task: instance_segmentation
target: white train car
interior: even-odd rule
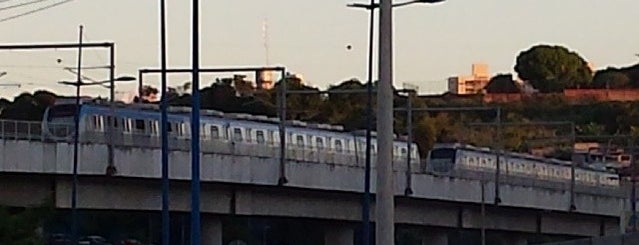
[[[160,137],[160,114],[156,105],[131,105],[121,104],[111,107],[108,103],[82,102],[79,108],[74,104],[63,103],[47,108],[43,117],[42,128],[46,138],[53,140],[61,140],[68,141],[72,139],[74,134],[74,115],[79,115],[79,130],[81,135],[86,132],[93,132],[106,133],[109,122],[113,122],[113,133],[127,136],[142,135],[146,137]],[[279,147],[280,138],[278,119],[244,114],[223,113],[218,111],[203,110],[201,114],[200,140],[210,140],[248,144],[264,145],[271,147]],[[320,153],[354,155],[364,158],[366,137],[362,134],[344,131],[341,126],[321,124],[309,124],[298,121],[288,121],[286,128],[286,135],[287,149],[308,149]],[[190,127],[190,109],[182,107],[168,109],[168,129],[170,137],[187,140],[191,138]],[[407,159],[408,155],[408,142],[397,139],[393,142],[393,153],[394,159]],[[411,158],[416,163],[420,161],[416,143],[411,143]],[[377,155],[377,142],[373,135],[371,147],[372,155]]]
[[[498,156],[500,161],[500,173],[504,175],[538,179],[552,181],[566,182],[571,180],[571,162],[552,159],[543,158],[525,154],[506,152],[499,152],[486,148],[482,148],[461,144],[437,144],[429,153],[426,170],[433,173],[448,174],[457,170],[465,170],[494,173],[496,169]],[[575,167],[575,182],[580,185],[613,187],[619,185],[619,176],[613,173],[587,168]]]

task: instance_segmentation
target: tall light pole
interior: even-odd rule
[[[167,109],[168,105],[167,86],[167,77],[166,70],[167,66],[166,47],[166,0],[160,0],[160,56],[161,78],[161,100],[160,104],[161,116],[160,120],[161,138],[161,161],[162,183],[162,245],[169,245],[170,234],[169,191],[169,184],[168,147],[168,118]],[[140,92],[139,100],[142,100],[142,96]],[[142,77],[139,75],[140,82],[142,82]],[[140,86],[139,91],[143,90]]]
[[[193,84],[192,89],[192,98],[191,135],[192,139],[191,152],[191,245],[200,245],[201,240],[200,213],[200,103],[199,80],[199,0],[192,0],[192,80]]]
[[[393,243],[394,231],[392,228],[394,224],[392,217],[393,213],[392,186],[392,165],[392,116],[393,112],[392,95],[392,8],[404,6],[416,3],[433,3],[442,2],[445,0],[415,0],[394,4],[389,0],[381,0],[380,4],[375,3],[375,0],[371,0],[370,4],[366,4],[356,3],[347,5],[348,7],[363,8],[370,10],[369,36],[367,96],[367,113],[366,152],[365,185],[362,216],[363,221],[363,244],[369,245],[370,230],[370,223],[369,218],[370,210],[370,177],[372,114],[372,88],[373,52],[374,10],[380,7],[380,18],[379,23],[380,27],[379,62],[379,82],[378,86],[379,90],[377,98],[379,115],[377,120],[378,141],[386,141],[381,144],[378,152],[382,152],[381,157],[378,153],[378,163],[387,161],[382,172],[379,164],[377,165],[377,188],[378,194],[376,199],[379,209],[383,209],[390,210],[390,213],[384,213],[376,212],[378,218],[377,233],[377,244],[386,244],[385,242]],[[388,230],[388,223],[381,229],[379,217],[391,217],[390,221],[385,219],[382,221],[386,223],[390,222],[391,230],[389,235],[382,235],[385,237],[391,237],[389,241],[379,242],[380,230]],[[387,194],[391,194],[391,199],[383,203],[383,207],[380,207],[379,199],[389,199]],[[380,190],[384,193],[384,197],[380,197]],[[386,186],[386,190],[381,190],[381,186]],[[385,206],[390,203],[391,206]],[[389,132],[382,132],[384,130]]]
[[[377,92],[377,106],[378,110],[377,125],[377,137],[378,151],[376,167],[377,171],[376,220],[376,244],[380,244],[387,245],[394,244],[394,203],[392,163],[393,139],[393,98],[392,85],[393,81],[392,56],[392,9],[393,5],[391,0],[380,0],[379,37],[379,62],[378,73],[379,80]],[[402,6],[414,3],[434,3],[441,2],[444,0],[413,0],[396,6]]]
[[[375,7],[376,5],[375,0],[371,0],[369,6],[363,5],[363,7],[369,10],[368,52],[367,77],[367,81],[366,88],[367,92],[366,113],[366,133],[365,166],[364,189],[364,193],[362,203],[362,244],[366,245],[370,245],[370,181],[371,159],[371,147],[372,137],[371,133],[373,124],[372,120],[373,108],[372,110],[373,87],[372,77],[373,75],[373,63],[374,35]],[[348,7],[357,7],[352,4]]]
[[[72,201],[71,199],[72,225],[71,230],[73,244],[76,244],[78,240],[77,233],[77,190],[78,178],[77,173],[78,169],[78,151],[79,129],[80,98],[81,71],[82,59],[83,26],[81,24],[79,27],[79,36],[78,57],[78,61],[77,66],[78,70],[77,75],[76,98],[75,101],[76,111],[74,115],[74,149],[72,173],[73,177],[72,182]]]
[[[60,84],[75,86],[76,87],[75,100],[76,111],[74,117],[74,142],[73,169],[72,175],[73,175],[71,207],[72,215],[72,223],[71,227],[72,241],[77,243],[77,196],[78,174],[78,153],[79,131],[80,98],[81,94],[81,87],[98,85],[103,86],[106,84],[110,84],[109,89],[114,91],[114,82],[119,81],[132,81],[137,80],[133,77],[129,76],[124,76],[103,81],[99,81],[88,83],[84,83],[82,80],[81,70],[82,40],[82,35],[83,27],[80,25],[80,43],[78,55],[78,64],[77,81],[59,81]]]

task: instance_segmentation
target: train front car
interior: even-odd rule
[[[45,111],[43,118],[42,127],[42,131],[46,139],[50,140],[59,141],[69,141],[73,139],[75,124],[74,118],[77,111],[77,104],[71,104],[65,103],[63,104],[58,104],[48,107]]]
[[[450,174],[454,170],[457,153],[458,150],[456,146],[448,144],[443,144],[439,145],[436,145],[428,154],[426,170],[427,172],[441,174]]]

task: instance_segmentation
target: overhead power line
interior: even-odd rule
[[[52,4],[33,10],[20,14],[4,18],[0,19],[0,23],[17,18],[25,16],[32,14],[49,9],[72,1],[74,0],[66,0],[64,1]]]
[[[49,0],[34,0],[34,1],[18,4],[5,7],[0,8],[0,11],[7,10],[15,8],[17,8],[33,4],[41,2],[47,1]]]

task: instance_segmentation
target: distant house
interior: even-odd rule
[[[469,94],[478,94],[482,92],[484,88],[488,83],[490,79],[490,73],[489,75],[488,65],[484,64],[472,64],[472,74],[468,76],[454,76],[448,78],[448,92],[454,94],[464,95]]]

